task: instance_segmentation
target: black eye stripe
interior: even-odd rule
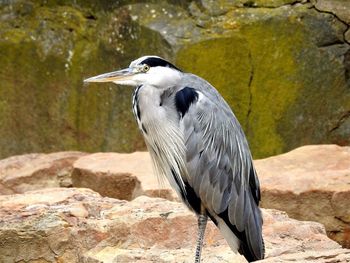
[[[160,58],[154,57],[149,57],[141,62],[140,64],[146,64],[150,67],[154,67],[159,66],[172,68],[176,70],[181,71],[181,70],[174,65],[167,61]]]

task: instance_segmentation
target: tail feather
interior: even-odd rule
[[[252,219],[248,219],[250,228],[243,231],[238,231],[236,226],[231,224],[229,220],[228,213],[227,209],[223,212],[217,216],[224,222],[225,226],[218,224],[217,225],[221,231],[232,249],[236,248],[240,254],[242,254],[246,258],[248,262],[259,260],[264,258],[265,249],[264,248],[264,243],[261,232],[262,223],[257,223],[256,218]],[[238,241],[236,241],[232,244],[230,244],[235,238],[231,236],[233,236],[234,235]],[[231,231],[231,233],[224,233],[228,231]],[[220,222],[219,219],[215,221]],[[258,211],[258,212],[260,216],[260,211]],[[252,215],[251,217],[256,217]]]

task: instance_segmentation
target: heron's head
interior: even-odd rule
[[[128,68],[95,76],[84,80],[84,82],[112,82],[117,84],[126,85],[136,86],[143,85],[149,85],[153,86],[157,88],[167,88],[174,85],[181,79],[182,71],[175,66],[169,62],[159,57],[155,56],[143,56],[131,62]]]

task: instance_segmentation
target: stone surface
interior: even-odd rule
[[[197,225],[195,216],[180,203],[168,201],[160,198],[139,197],[130,202],[103,197],[89,189],[77,188],[53,188],[13,195],[6,195],[0,196],[0,261],[5,263],[20,262],[83,262],[193,262],[193,257]],[[274,210],[263,210],[265,224],[264,231],[267,258],[263,262],[288,262],[294,258],[301,262],[350,262],[350,250],[341,249],[337,243],[327,238],[322,224],[311,222],[302,222],[289,218],[285,213]],[[242,258],[234,255],[211,222],[207,229],[203,254],[203,262],[244,262]]]
[[[252,8],[245,11],[234,9],[226,14],[212,33],[226,36],[214,39],[208,38],[186,45],[177,52],[176,60],[186,71],[190,71],[204,77],[216,87],[233,108],[245,131],[255,158],[259,158],[280,153],[304,144],[335,142],[345,145],[349,143],[349,121],[347,112],[350,107],[349,102],[348,83],[345,76],[344,56],[350,51],[347,44],[334,44],[343,41],[343,34],[346,29],[342,23],[338,23],[328,14],[319,13],[302,5],[292,8],[284,7],[274,9]],[[324,99],[331,101],[340,101],[335,104],[327,104]],[[333,60],[332,64],[325,60]],[[225,61],[217,58],[227,58]],[[339,93],[333,90],[339,88]],[[324,70],[328,73],[320,74]],[[334,105],[342,105],[340,108]]]
[[[348,253],[343,253],[343,250],[333,249],[335,250],[323,251],[321,254],[317,251],[306,252],[300,253],[293,253],[285,255],[282,255],[276,258],[277,257],[273,257],[257,262],[266,263],[271,263],[288,262],[309,263],[307,262],[322,263],[336,263],[340,262],[345,263],[350,261]]]
[[[317,9],[321,11],[333,13],[334,14],[345,23],[350,24],[350,11],[349,13],[350,7],[350,2],[346,0],[312,0],[312,1]]]
[[[282,210],[287,212],[289,216],[301,220],[317,221],[325,225],[328,235],[333,239],[337,241],[344,246],[350,248],[350,151],[350,147],[342,147],[334,145],[316,145],[301,147],[285,154],[255,161],[256,167],[260,180],[262,191],[262,207],[272,208]]]
[[[301,220],[308,220],[320,222],[325,225],[328,235],[345,247],[349,247],[350,233],[350,208],[348,200],[350,200],[350,152],[349,147],[341,147],[334,145],[317,145],[302,147],[286,154],[255,161],[262,187],[262,206],[285,211],[292,217]],[[0,161],[0,194],[20,193],[32,190],[50,187],[83,187],[92,189],[104,196],[127,200],[131,200],[141,195],[153,197],[160,197],[170,200],[178,200],[177,195],[171,188],[166,180],[161,185],[157,180],[152,168],[151,161],[148,152],[137,152],[130,154],[106,153],[86,154],[78,152],[62,152],[49,154],[32,154],[8,158]]]
[[[347,0],[328,0],[298,1],[288,0],[152,1],[83,1],[79,0],[51,1],[15,0],[0,3],[0,121],[0,158],[27,152],[58,151],[75,149],[92,152],[101,151],[132,151],[145,148],[132,116],[130,108],[131,89],[110,84],[83,86],[81,81],[86,77],[127,66],[132,59],[147,54],[156,54],[168,58],[186,71],[197,73],[215,85],[235,111],[250,141],[254,156],[260,158],[280,153],[305,144],[325,143],[350,144],[350,92],[349,12]]]
[[[124,151],[144,147],[143,142],[134,122],[130,108],[132,89],[108,86],[97,89],[95,85],[83,86],[83,79],[96,74],[127,66],[132,58],[148,53],[156,53],[167,57],[168,48],[157,33],[133,23],[129,15],[122,11],[116,11],[115,6],[107,3],[95,4],[91,1],[64,1],[47,3],[42,1],[6,1],[0,3],[0,77],[2,85],[0,92],[0,135],[0,158],[28,152],[57,151],[75,149],[90,151],[110,149]],[[129,45],[136,39],[143,39],[144,45]]]
[[[58,187],[72,187],[71,175],[73,162],[79,158],[85,155],[85,153],[77,152],[57,152],[59,153],[43,154],[28,154],[19,156],[15,156],[0,160],[0,194],[5,194],[22,193],[27,191],[41,189],[41,188]]]
[[[350,232],[350,208],[348,200],[350,200],[350,152],[349,147],[342,147],[334,145],[317,145],[302,147],[286,154],[255,161],[262,187],[262,207],[287,211],[290,216],[302,220],[308,220],[320,222],[325,225],[329,236],[344,246],[349,248]],[[81,158],[74,164],[73,179],[74,187],[88,187],[106,196],[129,200],[140,195],[165,198],[169,200],[178,200],[177,195],[165,180],[163,187],[159,184],[153,170],[148,152],[137,152],[132,154],[102,153],[88,155]]]
[[[145,195],[153,197],[161,197],[169,200],[173,200],[177,199],[177,195],[171,188],[167,181],[158,182],[154,173],[150,157],[147,152],[136,152],[131,154],[109,153],[100,153],[92,154],[82,157],[74,163],[74,168],[72,174],[72,179],[74,187],[83,187],[92,189],[104,196],[127,200],[130,200],[140,195]]]

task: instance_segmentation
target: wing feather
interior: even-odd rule
[[[226,215],[225,221],[233,232],[240,238],[243,243],[241,250],[245,253],[247,258],[254,259],[263,258],[264,251],[261,233],[262,223],[261,213],[258,207],[260,196],[259,182],[254,169],[250,152],[245,136],[237,120],[229,107],[214,88],[209,87],[207,83],[204,87],[193,87],[199,95],[198,100],[192,103],[187,112],[181,119],[185,141],[188,176],[188,182],[210,214],[219,216]]]

